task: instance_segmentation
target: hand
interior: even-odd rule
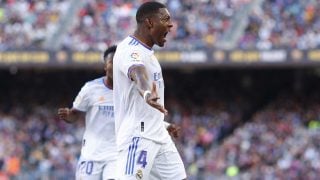
[[[151,106],[157,109],[161,112],[165,114],[163,115],[167,115],[168,113],[168,112],[162,105],[157,102],[158,98],[159,99],[161,98],[159,97],[156,89],[156,85],[153,81],[151,94],[147,95],[146,100],[147,103]]]
[[[179,133],[181,129],[180,127],[174,124],[170,124],[167,128],[167,130],[171,137],[178,138],[179,137]]]
[[[71,110],[68,108],[60,108],[59,107],[58,112],[59,119],[66,121],[68,121],[68,118],[70,114]]]

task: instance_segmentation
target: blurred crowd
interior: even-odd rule
[[[168,0],[165,1],[172,16],[174,27],[168,38],[170,42],[166,46],[167,49],[196,49],[213,46],[217,39],[221,38],[224,31],[229,28],[231,19],[234,14],[234,10],[247,1],[239,0],[217,0],[213,1],[207,0],[203,1],[181,0]],[[87,1],[75,19],[75,25],[65,37],[63,47],[76,50],[101,49],[105,44],[109,45],[119,41],[128,35],[132,34],[135,29],[135,14],[138,7],[145,0],[131,1],[122,1],[100,0],[98,1]]]
[[[75,168],[80,152],[82,135],[84,130],[84,120],[72,125],[64,123],[57,118],[57,108],[60,106],[68,106],[72,101],[74,90],[79,90],[82,84],[86,80],[76,78],[81,72],[73,73],[72,71],[66,72],[45,73],[37,72],[10,72],[0,71],[0,80],[3,86],[0,91],[4,96],[0,97],[0,180],[13,179],[22,179],[29,180],[40,179],[44,180],[49,179],[70,179],[74,176]],[[84,72],[82,72],[83,77],[91,78]],[[77,82],[72,84],[68,83],[71,78],[73,82]],[[91,71],[92,76],[97,76]],[[70,89],[71,84],[74,88]]]
[[[50,0],[45,1],[31,0],[0,0],[0,50],[17,49],[24,49],[28,48],[30,49],[43,48],[43,44],[45,40],[52,36],[55,31],[57,30],[60,18],[64,16],[62,15],[68,10],[70,1],[64,0]]]
[[[51,108],[38,106],[34,108],[32,112],[26,112],[23,107],[16,107],[7,113],[0,113],[0,179],[4,180],[9,179],[65,179],[68,177],[74,177],[75,168],[81,147],[80,143],[83,130],[81,123],[71,126],[61,122],[55,117],[55,113]]]
[[[237,43],[236,47],[245,49],[252,48],[264,49],[279,48],[297,48],[301,49],[320,48],[320,19],[317,13],[320,9],[320,4],[313,0],[302,1],[298,0],[273,0],[261,2],[261,6],[257,6],[252,9],[247,17],[248,23]],[[164,49],[179,49],[185,50],[215,47],[232,26],[232,21],[239,11],[245,11],[252,1],[244,0],[204,0],[200,1],[184,0],[163,0],[171,13],[174,26],[168,38],[169,42]],[[131,1],[123,0],[84,0],[81,7],[74,15],[65,31],[61,31],[61,48],[81,51],[94,50],[103,50],[107,46],[118,42],[134,31],[136,22],[134,18],[137,8],[144,0]],[[59,28],[60,20],[72,17],[67,13],[72,5],[72,1],[60,0],[5,0],[0,2],[0,50],[8,49],[43,48],[45,43]],[[234,31],[243,31],[240,27]]]
[[[65,32],[61,32],[62,39],[60,48],[67,49],[84,51],[89,50],[104,50],[106,46],[116,43],[134,31],[136,22],[134,17],[138,6],[146,0],[131,1],[123,0],[84,0],[82,6],[76,13],[70,22]],[[168,8],[171,13],[174,27],[169,35],[168,39],[172,41],[164,48],[169,49],[198,49],[208,47],[213,47],[216,42],[222,38],[223,34],[230,26],[231,20],[237,10],[244,5],[248,4],[249,0],[207,0],[201,1],[183,0],[165,0],[161,1],[167,4]],[[8,49],[42,48],[44,47],[44,42],[50,38],[59,28],[62,19],[70,18],[70,14],[67,13],[72,5],[71,1],[61,0],[53,0],[55,1],[43,0],[39,1],[33,0],[9,0],[5,1],[0,1],[0,49],[4,50]]]
[[[320,79],[315,76],[309,77],[304,74],[302,79],[309,79],[303,85],[304,89],[299,88],[290,78],[294,76],[292,72],[282,73],[273,71],[261,72],[263,76],[256,72],[247,73],[228,71],[177,72],[168,70],[164,73],[166,86],[166,108],[170,111],[165,120],[177,124],[181,127],[180,137],[175,142],[182,156],[188,175],[188,179],[195,180],[204,180],[234,178],[243,179],[317,179],[320,172],[320,103],[319,87],[313,83]],[[84,82],[98,76],[103,72],[71,71],[61,71],[45,72],[21,72],[15,75],[0,73],[0,79],[3,84],[2,93],[8,95],[0,97],[0,107],[0,179],[62,179],[74,177],[76,163],[80,153],[81,140],[84,129],[84,121],[80,121],[74,124],[68,124],[59,120],[57,116],[57,108],[63,106],[70,106],[74,97]],[[280,82],[278,87],[275,78]],[[179,79],[179,86],[175,85]],[[25,93],[20,93],[23,88]],[[195,81],[197,85],[195,90]]]
[[[194,154],[190,155],[196,159],[189,162],[189,175],[195,179],[199,179],[199,171],[203,172],[200,176],[207,180],[212,179],[220,179],[234,177],[240,179],[308,179],[313,180],[317,179],[320,172],[320,137],[320,128],[319,124],[320,112],[320,103],[314,99],[308,100],[303,97],[299,101],[293,96],[284,96],[273,101],[265,107],[253,114],[251,120],[241,126],[237,127],[233,134],[224,140],[222,144],[214,145],[208,150],[198,155]]]
[[[272,0],[270,1],[263,1],[262,6],[252,11],[248,18],[249,22],[243,34],[238,43],[238,47],[246,49],[248,48],[269,49],[288,48],[309,49],[320,48],[320,19],[317,12],[320,10],[320,5],[318,1],[314,0],[300,1],[302,0]]]

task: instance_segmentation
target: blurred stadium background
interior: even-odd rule
[[[162,65],[166,86],[166,106],[170,113],[166,120],[182,126],[181,136],[176,143],[185,163],[186,169],[190,180],[234,179],[318,179],[320,174],[320,1],[317,0],[164,0],[172,16],[175,27],[171,33],[166,47],[162,49],[155,47],[156,53]],[[144,1],[110,0],[0,0],[0,170],[0,179],[72,179],[79,154],[84,123],[78,123],[70,125],[58,120],[56,113],[59,106],[71,106],[73,99],[85,82],[102,75],[101,52],[107,47],[117,42],[134,30],[135,23],[134,18],[137,7]]]

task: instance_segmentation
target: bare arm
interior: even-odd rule
[[[84,113],[76,109],[72,108],[71,109],[69,108],[59,108],[58,111],[58,115],[61,120],[63,120],[68,123],[73,123],[77,120],[78,120],[80,115]]]
[[[167,114],[167,110],[160,104],[157,101],[159,98],[156,88],[156,87],[155,83],[152,84],[152,88],[148,83],[148,78],[146,70],[144,66],[133,66],[130,73],[130,78],[135,82],[138,88],[138,90],[140,94],[145,100],[148,104],[154,108],[158,109],[158,110],[166,115]]]

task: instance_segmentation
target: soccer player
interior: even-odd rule
[[[104,62],[104,69],[106,73],[105,76],[86,83],[79,93],[75,100],[71,109],[67,108],[58,108],[58,114],[61,119],[69,123],[76,122],[80,114],[86,114],[86,126],[83,138],[81,154],[76,171],[76,179],[102,180],[111,179],[116,179],[116,158],[117,153],[115,139],[115,132],[113,104],[113,57],[116,50],[116,46],[111,46],[105,51],[103,56]],[[173,124],[171,124],[164,122],[164,125],[172,137],[178,137],[179,128]]]
[[[152,48],[155,44],[162,47],[166,41],[166,36],[172,27],[170,15],[165,5],[158,2],[146,2],[139,7],[136,14],[137,28],[133,35],[127,37],[120,43],[114,56],[113,72],[114,84],[114,99],[116,134],[116,141],[119,153],[118,155],[117,170],[118,178],[128,180],[138,179],[151,180],[156,179],[179,180],[186,178],[185,168],[180,156],[168,132],[163,124],[165,115],[167,111],[164,107],[164,84],[161,67],[158,61],[154,55]]]
[[[106,73],[105,76],[96,79],[88,82],[84,85],[73,103],[73,107],[71,109],[67,108],[59,108],[58,113],[59,117],[67,122],[71,123],[76,121],[79,114],[85,113],[85,131],[82,142],[81,156],[80,156],[76,171],[76,179],[97,180],[116,179],[115,173],[116,169],[116,165],[117,151],[115,141],[115,135],[113,101],[113,75],[112,71],[113,65],[113,57],[116,50],[116,46],[110,46],[104,53],[103,60],[104,58],[104,69]]]

